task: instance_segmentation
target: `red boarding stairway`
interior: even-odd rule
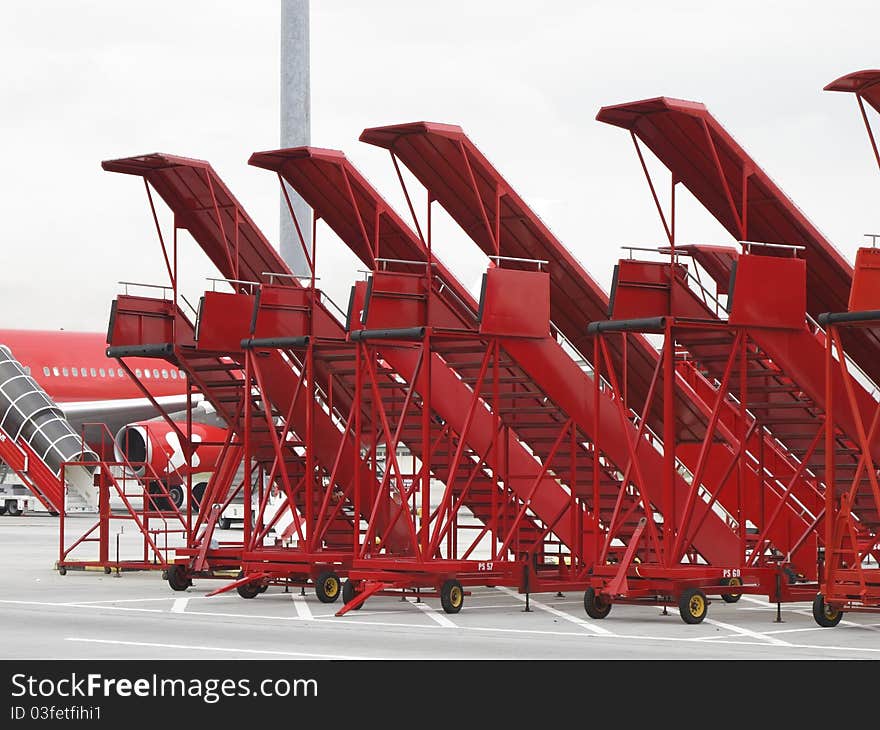
[[[95,462],[98,457],[90,448],[84,447],[82,438],[70,425],[59,407],[15,357],[7,346],[0,344],[0,461],[13,471],[36,500],[51,513],[95,512],[97,508],[97,495],[93,482],[94,467],[76,466],[72,461]]]
[[[607,318],[609,301],[605,294],[458,127],[427,123],[416,123],[365,130],[360,139],[390,149],[394,158],[400,158],[428,190],[431,198],[438,201],[489,257],[507,256],[515,266],[518,258],[551,260],[551,319],[564,337],[579,351],[587,345],[585,324]],[[644,406],[658,359],[657,352],[636,332],[625,337],[609,338],[606,343],[616,370],[625,373],[621,389],[630,408],[638,412]],[[701,443],[708,417],[706,405],[681,378],[674,394],[678,442]],[[654,397],[648,416],[649,424],[658,434],[663,432],[663,397]],[[797,571],[807,575],[815,575],[814,560],[801,561]],[[784,531],[778,531],[781,550],[786,554],[792,546]],[[785,520],[804,521],[797,511],[785,505]],[[696,465],[686,450],[680,457],[691,472]],[[625,363],[622,355],[624,341],[628,355]],[[700,383],[704,390],[710,384]]]
[[[428,259],[427,247],[399,218],[340,152],[303,148],[255,155],[251,162],[278,171],[309,202],[364,263],[375,270],[391,260],[410,261],[409,271],[418,271]],[[601,408],[593,408],[596,400],[591,381],[553,339],[545,335],[540,340],[515,338],[504,341],[504,349],[518,369],[512,377],[541,393],[584,432],[593,433],[599,428],[621,437],[612,452],[615,460],[603,461],[602,489],[607,491],[600,501],[605,516],[609,516],[619,489],[620,472],[611,480],[604,479],[615,462],[625,468],[630,459],[630,446],[639,442],[639,458],[647,474],[659,464],[659,458],[652,445],[637,439],[637,429],[628,422],[621,423],[617,408],[607,394],[598,398]],[[456,326],[475,328],[477,305],[466,291],[434,258],[438,299],[447,303],[441,311],[456,312]],[[700,549],[712,559],[723,561],[734,554],[733,535],[725,542],[729,529],[711,512]],[[592,500],[592,450],[586,447],[578,466],[577,493]],[[553,439],[546,433],[533,432],[524,424],[516,427],[516,433],[537,454],[546,455]],[[447,355],[450,367],[458,367],[453,356]]]
[[[674,189],[680,181],[743,246],[769,256],[788,258],[802,246],[806,267],[806,326],[783,335],[754,331],[762,350],[790,377],[788,387],[817,407],[789,415],[791,422],[776,429],[790,453],[803,456],[816,431],[808,420],[825,409],[824,336],[814,319],[824,312],[845,310],[853,292],[858,298],[858,287],[852,287],[852,268],[791,201],[734,140],[702,104],[666,98],[661,98],[602,108],[597,119],[629,130],[641,160],[640,139],[671,171]],[[841,331],[845,351],[864,375],[855,391],[858,413],[873,412],[875,399],[870,394],[880,375],[877,356],[880,330],[865,326]],[[842,431],[834,442],[835,477],[838,483],[847,483],[857,465],[857,420],[838,396],[841,412],[833,414]],[[842,90],[851,83],[867,90],[870,81],[857,74],[828,85]],[[823,443],[810,458],[812,469],[819,469],[827,447]],[[675,239],[659,205],[658,210],[671,242]],[[835,377],[833,387],[839,396],[844,385],[841,377]],[[759,321],[766,312],[750,311],[751,321]],[[863,516],[867,525],[874,521],[873,508]],[[788,401],[791,408],[792,395],[782,393],[776,397]],[[725,276],[713,260],[719,280]],[[866,91],[865,99],[876,99],[875,95]],[[655,186],[647,176],[653,194]],[[744,297],[739,306],[747,306]]]
[[[819,323],[826,328],[826,396],[834,407],[829,409],[835,416],[842,407],[855,419],[857,430],[856,446],[858,466],[849,480],[826,492],[826,508],[829,516],[825,526],[826,545],[824,565],[820,578],[820,591],[813,602],[813,616],[819,626],[828,627],[838,625],[846,611],[880,612],[880,571],[877,567],[880,549],[876,522],[866,528],[865,512],[875,516],[880,509],[880,495],[873,444],[876,438],[879,408],[868,414],[862,413],[852,395],[858,385],[851,370],[845,366],[844,344],[853,331],[866,330],[876,337],[880,331],[880,296],[878,292],[878,252],[875,247],[858,249],[847,311],[831,312],[819,316]],[[880,165],[880,155],[871,122],[865,107],[865,101],[876,111],[880,110],[880,70],[866,70],[848,74],[828,84],[826,90],[854,93],[876,162]],[[847,387],[846,398],[843,403],[836,399],[832,388],[834,372],[838,372]],[[826,467],[829,481],[839,470],[837,456],[829,449]],[[839,424],[835,418],[830,418],[829,436]]]
[[[242,414],[246,411],[243,390],[244,353],[240,342],[250,336],[257,285],[271,274],[286,288],[303,288],[207,162],[156,154],[102,163],[107,170],[143,176],[147,190],[155,189],[175,214],[175,249],[177,229],[186,228],[237,293],[208,292],[201,308],[199,338],[172,301],[138,299],[125,301],[129,324],[118,321],[122,307],[118,306],[111,327],[111,343],[142,355],[155,351],[156,356],[175,358],[239,435],[243,432]],[[317,460],[328,474],[339,461],[339,487],[353,483],[356,470],[360,468],[362,483],[368,484],[373,476],[357,458],[353,441],[344,435],[325,410],[317,408],[312,429],[316,435],[313,446]],[[306,432],[304,408],[301,401],[292,410],[295,381],[290,366],[277,349],[268,350],[262,363],[266,392],[277,415],[292,412],[296,432]],[[313,328],[329,327],[344,335],[343,329],[321,300],[313,306]],[[318,382],[325,392],[332,391],[336,379],[327,363],[318,363]],[[384,537],[398,551],[406,553],[408,536],[399,530]],[[210,530],[200,533],[199,543],[191,549],[202,556],[210,537]],[[264,440],[260,446],[274,454],[270,435],[255,433],[250,437]],[[344,417],[346,398],[343,388],[336,392],[335,403]],[[177,271],[168,266],[173,287]],[[160,240],[166,260],[170,261],[164,240]]]

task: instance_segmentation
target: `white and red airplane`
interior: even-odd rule
[[[175,502],[182,504],[184,492],[180,483],[188,468],[199,474],[213,470],[220,447],[212,444],[224,441],[226,425],[210,411],[199,395],[192,396],[199,407],[193,418],[193,440],[208,442],[194,454],[191,465],[187,465],[177,432],[157,412],[155,405],[147,398],[115,360],[107,357],[105,334],[90,332],[1,329],[0,343],[10,349],[13,356],[56,403],[76,432],[81,433],[92,448],[99,448],[95,440],[104,440],[101,431],[84,424],[103,423],[114,437],[115,459],[149,463],[157,474],[168,475],[169,491]],[[164,361],[148,358],[127,358],[126,363],[156,401],[186,431],[185,415],[187,383],[185,374]]]

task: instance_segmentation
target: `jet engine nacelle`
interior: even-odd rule
[[[195,447],[189,462],[179,433],[164,420],[136,422],[123,426],[115,436],[114,450],[117,461],[128,461],[137,476],[144,476],[146,472],[145,463],[151,467],[150,477],[154,475],[171,483],[180,482],[190,473],[213,472],[220,455],[227,433],[225,429],[215,426],[192,423],[192,440]],[[186,423],[176,423],[181,433],[186,434]]]

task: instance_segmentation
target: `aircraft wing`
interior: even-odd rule
[[[62,402],[57,404],[75,430],[79,433],[83,424],[105,423],[113,435],[123,426],[130,423],[150,419],[157,416],[157,410],[151,401],[145,397],[128,399],[69,402]],[[187,398],[185,394],[157,397],[156,401],[167,411],[185,410]],[[87,429],[86,437],[90,439],[97,435],[97,429]],[[201,401],[201,396],[193,395],[193,402]]]

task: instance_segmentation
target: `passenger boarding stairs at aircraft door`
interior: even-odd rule
[[[68,513],[92,513],[97,511],[97,492],[93,483],[94,466],[75,466],[69,462],[97,462],[99,457],[84,445],[81,437],[66,419],[61,409],[16,359],[8,347],[0,346],[0,457],[13,471],[39,502],[51,513],[58,514],[64,509]]]

